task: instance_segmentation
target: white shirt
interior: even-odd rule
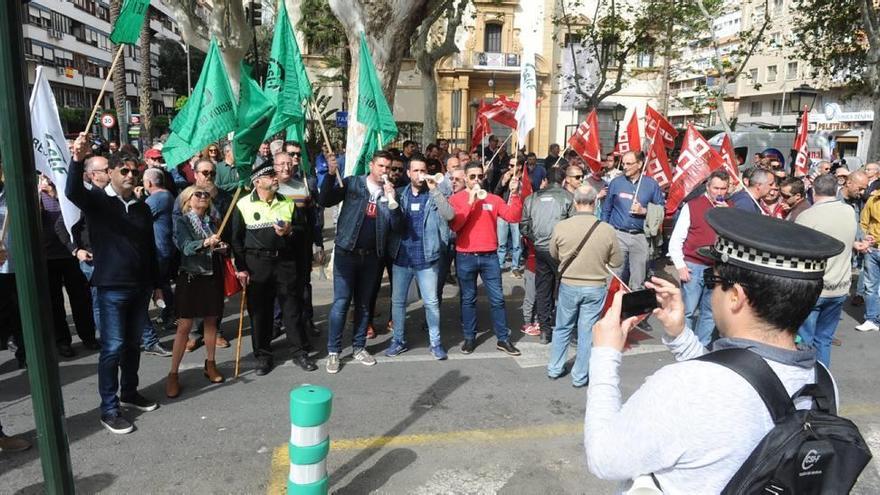
[[[680,212],[669,241],[668,256],[673,263],[676,269],[686,268],[683,248],[690,226],[690,221],[689,204],[685,203]]]
[[[106,194],[111,197],[117,197],[123,204],[125,208],[127,214],[129,210],[129,207],[137,202],[137,200],[133,194],[130,200],[126,201],[120,196],[116,192],[114,188],[113,190],[112,184],[108,184],[104,189]]]

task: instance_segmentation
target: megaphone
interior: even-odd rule
[[[423,180],[430,180],[437,184],[439,184],[443,182],[445,178],[444,174],[440,173],[436,173],[438,174],[431,175],[427,174],[423,174],[422,177]]]
[[[399,205],[394,197],[383,196],[380,201],[387,201],[390,209],[396,209]],[[387,174],[383,174],[382,179],[384,183],[390,183],[389,179]]]
[[[487,191],[483,190],[479,185],[475,185],[474,188],[476,191],[476,197],[481,200],[482,200],[486,199],[488,195]]]

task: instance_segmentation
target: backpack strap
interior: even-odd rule
[[[812,409],[822,411],[833,415],[837,415],[837,408],[836,399],[833,382],[830,374],[826,367],[817,361],[815,367],[815,372],[816,376],[815,383],[804,385],[792,398],[793,401],[802,396],[810,396],[813,400],[813,405]]]
[[[760,356],[746,349],[723,349],[706,354],[696,359],[721,365],[735,372],[745,379],[758,393],[768,410],[774,423],[778,423],[786,416],[795,412],[795,406],[786,389],[774,371]]]

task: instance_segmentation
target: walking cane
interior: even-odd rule
[[[239,377],[239,369],[242,337],[243,323],[243,319],[247,294],[247,285],[244,285],[241,298],[240,311],[237,340],[235,362],[234,378]]]

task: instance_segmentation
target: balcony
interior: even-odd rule
[[[473,52],[473,68],[480,70],[510,70],[519,69],[520,65],[520,55],[516,53],[479,52],[478,52]]]

